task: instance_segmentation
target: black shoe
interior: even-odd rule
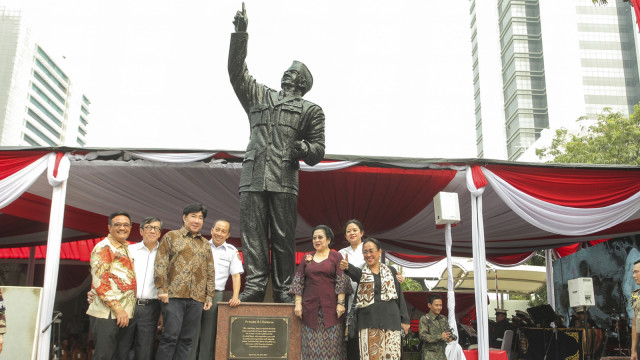
[[[284,294],[273,294],[274,298],[274,302],[279,303],[294,303],[295,297],[287,293],[282,293]]]
[[[264,300],[264,294],[253,293],[245,291],[239,295],[239,300],[242,302],[263,302]]]

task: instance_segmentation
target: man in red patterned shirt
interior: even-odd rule
[[[111,359],[126,360],[130,339],[125,339],[126,328],[134,313],[136,294],[136,278],[131,257],[129,253],[127,240],[132,226],[130,215],[125,212],[119,211],[112,213],[109,217],[109,235],[95,246],[90,257],[90,261],[92,280],[92,288],[98,296],[89,306],[87,313],[90,317],[92,334],[95,344],[94,360]]]

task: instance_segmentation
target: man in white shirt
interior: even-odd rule
[[[233,245],[226,243],[226,241],[230,235],[230,223],[226,220],[221,219],[215,221],[211,231],[212,238],[210,243],[213,255],[215,270],[215,293],[212,306],[209,310],[203,311],[200,328],[194,339],[199,339],[199,345],[195,340],[189,358],[191,360],[199,359],[204,360],[213,359],[215,354],[215,347],[217,324],[217,303],[223,300],[224,291],[229,275],[231,275],[233,287],[232,294],[229,304],[232,307],[238,306],[241,302],[239,298],[241,283],[241,275],[243,272],[243,266],[238,251]]]
[[[118,359],[129,359],[128,352],[135,336],[135,360],[153,360],[154,343],[156,331],[160,314],[160,304],[154,280],[154,264],[158,247],[158,240],[162,232],[163,221],[156,217],[146,217],[140,225],[141,242],[130,245],[128,249],[134,264],[137,286],[134,314],[127,327],[123,336],[128,342],[119,350]],[[93,300],[94,294],[91,290],[88,294],[90,304]]]
[[[158,292],[154,280],[154,264],[158,247],[158,240],[161,236],[163,223],[158,217],[146,217],[141,224],[140,232],[143,240],[129,247],[131,255],[134,261],[134,267],[136,274],[137,284],[136,305],[133,320],[129,325],[130,330],[135,332],[135,360],[153,360],[154,341],[160,313],[160,302],[158,299]]]

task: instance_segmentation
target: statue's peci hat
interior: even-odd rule
[[[299,61],[294,60],[292,64],[289,69],[290,70],[295,70],[306,79],[307,83],[307,85],[306,92],[307,92],[312,88],[313,82],[313,78],[309,70],[305,64]]]

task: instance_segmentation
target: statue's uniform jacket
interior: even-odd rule
[[[249,118],[251,130],[249,143],[246,150],[239,187],[239,191],[265,191],[298,194],[298,178],[299,160],[293,146],[295,141],[301,140],[308,144],[310,150],[304,160],[310,167],[320,162],[324,155],[325,142],[324,135],[324,113],[319,106],[300,97],[283,97],[281,93],[257,82],[249,73],[245,61],[247,51],[248,33],[232,33],[228,67],[231,82],[235,92]]]

